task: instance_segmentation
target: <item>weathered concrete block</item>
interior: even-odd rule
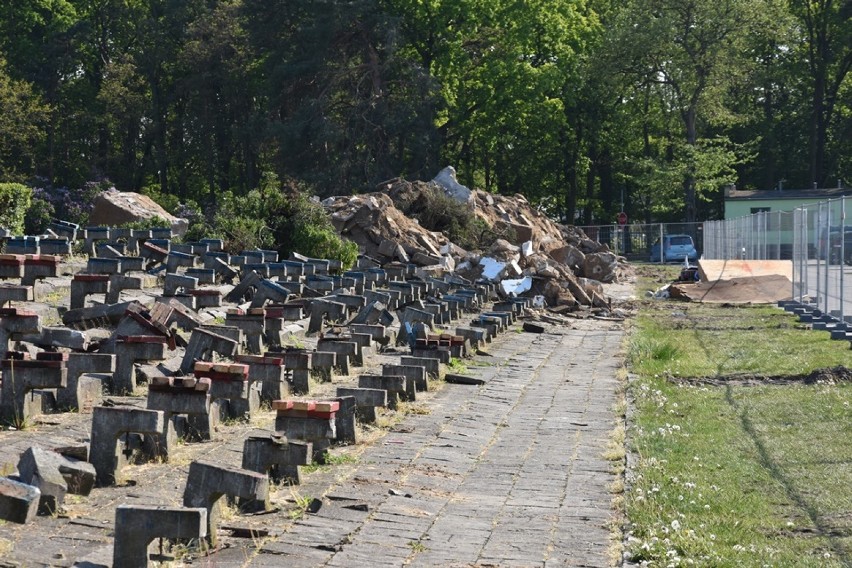
[[[28,394],[37,389],[51,389],[64,388],[67,384],[67,370],[65,361],[37,360],[21,360],[5,359],[0,363],[3,373],[3,380],[0,386],[0,419],[9,424],[19,426],[27,422],[35,415],[41,413],[41,408],[32,404],[28,404]]]
[[[0,311],[0,359],[5,359],[8,349],[9,340],[14,336],[19,336],[29,334],[37,334],[41,332],[41,324],[40,317],[34,312],[26,310],[14,308],[2,308]]]
[[[395,410],[400,399],[407,400],[409,387],[407,385],[406,377],[401,375],[397,376],[365,374],[359,376],[358,387],[364,389],[379,389],[387,392],[387,404],[388,408]]]
[[[235,397],[227,399],[227,414],[230,419],[248,422],[253,418],[260,409],[261,397],[261,383],[248,384],[245,397]]]
[[[194,277],[172,273],[168,273],[165,277],[163,291],[163,295],[168,296],[175,296],[178,292],[187,293],[197,288],[198,284],[198,279]]]
[[[163,411],[146,410],[129,407],[106,407],[100,406],[94,408],[93,412],[89,460],[95,468],[97,475],[97,486],[113,485],[116,481],[116,473],[122,463],[121,459],[122,455],[118,448],[119,437],[127,433],[156,434],[164,432],[165,423]]]
[[[338,354],[333,352],[315,351],[312,354],[312,374],[323,382],[333,382],[335,374],[334,370],[338,367]],[[339,357],[346,357],[342,355]]]
[[[241,329],[245,336],[245,344],[248,351],[254,354],[262,354],[264,350],[263,340],[265,332],[265,321],[264,314],[262,309],[258,309],[256,313],[252,309],[249,314],[229,313],[226,316],[226,325],[235,326]]]
[[[19,524],[27,524],[36,518],[40,500],[40,490],[36,487],[0,476],[0,519]]]
[[[33,301],[33,290],[32,286],[22,286],[7,284],[0,284],[0,308],[10,301],[23,302]]]
[[[422,366],[384,364],[382,367],[382,375],[401,375],[407,377],[408,393],[410,400],[414,400],[414,394],[411,389],[422,391],[428,390],[428,385],[426,377],[426,369]]]
[[[348,375],[350,371],[350,361],[354,361],[357,355],[358,345],[355,341],[350,341],[326,339],[320,339],[317,343],[317,351],[332,352],[338,354],[337,365],[343,375]]]
[[[268,302],[286,303],[289,299],[289,291],[278,283],[268,280],[262,280],[258,285],[254,296],[250,305],[251,308],[256,308],[264,306]]]
[[[113,552],[113,567],[118,568],[147,568],[149,564],[149,545],[156,539],[164,538],[178,540],[199,540],[206,537],[208,524],[207,511],[204,507],[193,508],[161,507],[120,505],[116,508],[114,545]]]
[[[125,290],[142,290],[154,284],[150,281],[153,277],[145,275],[112,274],[109,278],[109,286],[106,295],[106,302],[110,304],[117,303],[120,301],[121,292]],[[126,264],[123,260],[122,267]]]
[[[346,316],[347,311],[345,305],[341,303],[321,300],[311,302],[310,309],[310,319],[306,333],[310,335],[320,332],[325,321],[330,323],[341,322]]]
[[[226,301],[237,303],[243,300],[249,292],[257,288],[261,280],[260,275],[253,271],[250,271],[244,275],[239,284],[236,285],[225,297]]]
[[[285,398],[288,394],[289,388],[286,378],[286,371],[283,357],[275,357],[251,355],[236,355],[235,360],[240,363],[246,364],[250,367],[248,377],[251,384],[260,384],[260,398],[269,402]]]
[[[135,363],[141,361],[157,361],[165,359],[167,346],[165,337],[159,336],[129,336],[118,339],[115,344],[116,368],[113,378],[113,390],[115,394],[130,394],[137,388]]]
[[[435,358],[418,357],[402,356],[400,359],[400,364],[408,366],[417,366],[424,367],[428,375],[433,378],[438,379],[440,372],[440,361]]]
[[[243,449],[242,468],[259,473],[269,475],[270,479],[277,483],[300,484],[298,466],[310,465],[312,461],[313,448],[312,443],[299,440],[290,440],[285,436],[275,433],[255,435],[245,439]]]
[[[220,501],[222,497],[227,496],[266,502],[269,495],[269,483],[267,475],[247,470],[196,461],[191,464],[183,497],[184,505],[188,507],[204,507],[207,511],[207,533],[212,543],[216,544],[216,530],[218,523]]]
[[[83,274],[79,273],[74,275],[70,287],[70,309],[73,310],[85,308],[86,299],[89,295],[96,294],[108,294],[110,285],[110,276],[106,274]]]
[[[197,259],[195,255],[173,251],[170,251],[166,260],[167,272],[175,274],[180,267],[190,268],[195,267]]]
[[[38,487],[41,493],[39,508],[39,514],[55,514],[63,503],[66,493],[85,495],[89,494],[95,483],[96,471],[92,465],[82,461],[72,460],[55,452],[49,451],[34,446],[27,449],[20,458],[18,464],[19,477],[22,482]]]
[[[354,396],[339,396],[334,400],[339,403],[339,407],[335,414],[335,439],[340,442],[346,444],[357,444],[356,415],[356,400]]]
[[[60,409],[85,411],[86,408],[90,413],[92,407],[98,405],[102,396],[103,388],[111,382],[112,374],[115,370],[115,355],[96,353],[70,353],[67,362],[67,382],[65,388],[57,390],[57,405]],[[80,380],[83,375],[87,375],[84,380]]]
[[[388,407],[388,391],[381,389],[363,388],[337,387],[337,397],[350,397],[354,398],[356,407],[356,415],[363,423],[375,423],[376,417],[376,407]]]
[[[396,342],[397,345],[404,345],[409,344],[409,336],[407,327],[418,323],[422,324],[430,328],[434,326],[434,315],[425,311],[416,309],[409,306],[405,308],[404,312],[400,317],[400,330]]]
[[[214,352],[225,357],[233,358],[239,351],[239,344],[235,341],[223,336],[200,328],[195,328],[192,332],[180,369],[182,372],[187,373],[191,372],[196,361],[211,361]]]
[[[411,349],[411,356],[419,358],[433,358],[444,364],[449,364],[451,358],[451,354],[449,348],[415,348],[417,347]]]

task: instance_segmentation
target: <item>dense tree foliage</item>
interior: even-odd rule
[[[322,196],[368,190],[388,178],[429,179],[447,163],[455,166],[463,183],[500,193],[521,193],[553,214],[576,222],[611,222],[623,205],[633,217],[649,220],[693,220],[718,216],[720,197],[726,184],[753,188],[831,186],[850,175],[852,155],[852,0],[255,0],[19,0],[0,7],[0,182],[29,181],[35,187],[62,187],[68,195],[107,178],[120,189],[144,191],[173,208],[190,206],[227,225],[228,212],[263,201],[270,180],[286,180],[287,187],[305,187]],[[36,194],[40,219],[63,208]],[[266,227],[267,231],[304,235],[298,227]]]

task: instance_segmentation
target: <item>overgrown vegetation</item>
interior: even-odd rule
[[[421,190],[417,193],[416,198],[408,200],[397,200],[396,205],[406,215],[418,220],[420,225],[432,231],[439,231],[446,235],[450,241],[463,248],[470,250],[485,249],[499,238],[514,240],[514,232],[508,227],[502,231],[491,227],[482,219],[476,216],[472,208],[447,195],[435,186],[421,186]]]
[[[629,349],[630,368],[637,375],[628,389],[635,408],[626,438],[634,467],[628,472],[625,496],[628,557],[644,566],[845,566],[852,557],[852,496],[847,489],[852,479],[852,451],[846,441],[852,416],[852,385],[842,372],[837,379],[808,384],[799,379],[815,369],[839,366],[852,367],[852,355],[847,346],[830,340],[827,333],[802,330],[793,317],[774,307],[724,307],[661,301],[644,302]],[[788,377],[784,384],[776,384],[765,377]]]
[[[21,181],[40,175],[57,186],[80,187],[88,179],[109,178],[122,190],[152,190],[205,209],[227,191],[239,197],[258,187],[265,171],[301,181],[323,196],[370,190],[389,178],[429,179],[447,163],[456,166],[461,183],[508,195],[520,193],[567,221],[611,223],[620,208],[620,190],[631,219],[670,220],[719,215],[724,185],[768,189],[783,182],[787,188],[833,187],[848,174],[852,154],[850,76],[852,19],[846,1],[690,0],[627,0],[623,2],[479,0],[297,3],[262,0],[147,2],[54,1],[4,3],[0,18],[0,138],[0,180]]]
[[[14,235],[19,235],[23,233],[24,227],[24,219],[32,201],[32,190],[26,186],[19,183],[0,183],[0,227],[8,229]]]
[[[240,196],[227,192],[219,196],[216,203],[203,215],[197,215],[185,238],[189,240],[205,237],[219,237],[225,240],[227,250],[234,253],[258,248],[277,249],[283,256],[296,252],[310,257],[340,260],[347,269],[355,264],[358,252],[357,245],[337,235],[322,205],[310,198],[306,190],[290,185],[281,184],[274,174],[267,174],[259,188]]]

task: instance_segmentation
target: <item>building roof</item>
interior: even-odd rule
[[[806,199],[815,199],[819,200],[837,198],[844,196],[852,196],[852,188],[826,188],[821,189],[800,189],[768,190],[727,190],[725,196],[725,200],[778,200],[793,199],[797,200]]]

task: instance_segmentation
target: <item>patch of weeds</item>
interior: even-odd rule
[[[239,510],[235,503],[223,499],[219,501],[219,509],[220,519],[224,521],[231,521],[239,515]]]
[[[293,347],[297,349],[304,349],[304,344],[301,338],[292,333],[289,333],[286,342],[285,347]]]
[[[304,517],[313,499],[312,497],[301,495],[298,491],[291,487],[290,491],[291,497],[295,504],[295,508],[288,512],[290,519],[294,520],[298,520]]]
[[[423,542],[418,540],[412,540],[408,542],[408,546],[411,548],[412,552],[417,553],[426,552],[427,548]]]
[[[401,403],[401,410],[403,414],[424,415],[431,415],[433,410],[424,404],[418,404],[407,402],[404,403]]]
[[[351,464],[358,463],[359,459],[358,457],[350,453],[332,454],[326,451],[325,460],[327,465],[338,465]]]
[[[452,357],[447,365],[447,370],[452,373],[457,374],[467,374],[469,371],[465,363],[461,359],[456,357]]]
[[[354,464],[359,462],[359,457],[351,453],[345,453],[333,454],[326,450],[323,455],[322,463],[319,463],[319,460],[307,466],[302,466],[302,471],[307,474],[326,469],[336,465]]]
[[[615,427],[610,434],[606,449],[601,456],[606,460],[612,462],[623,462],[626,456],[625,443],[625,437],[626,435],[624,425],[619,423]]]
[[[14,546],[13,542],[7,539],[0,538],[0,557],[3,557],[14,550]],[[0,523],[5,524],[5,521],[0,521]]]

